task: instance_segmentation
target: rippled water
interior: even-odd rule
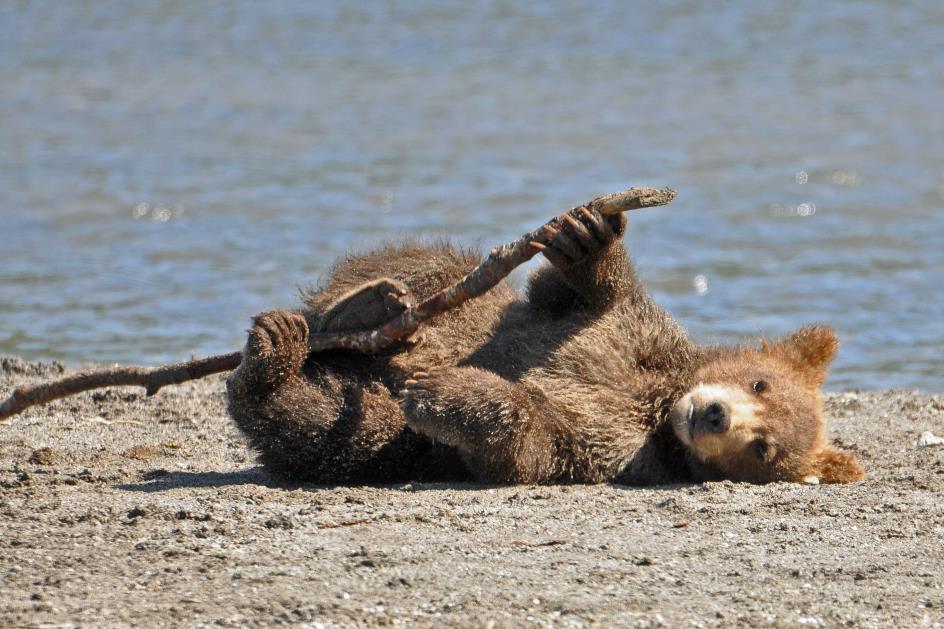
[[[448,233],[487,245],[508,241],[554,214],[595,196],[634,185],[672,185],[681,193],[671,207],[632,214],[629,244],[652,291],[698,338],[715,342],[782,333],[811,320],[834,324],[845,342],[829,387],[915,387],[942,392],[944,229],[944,3],[666,2],[647,6],[616,2],[581,3],[421,2],[404,3],[4,2],[0,9],[0,351],[37,359],[155,363],[238,348],[251,313],[295,303],[296,285],[310,283],[338,253],[395,235]]]

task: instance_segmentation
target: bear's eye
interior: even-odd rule
[[[752,383],[752,389],[755,394],[760,394],[768,390],[769,386],[767,382],[763,380],[758,380]]]
[[[751,449],[759,461],[763,462],[770,462],[774,457],[776,450],[773,446],[764,440],[759,438],[754,440],[751,444]]]

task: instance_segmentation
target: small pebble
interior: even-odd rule
[[[916,442],[916,447],[927,447],[944,445],[944,438],[935,435],[929,431],[924,431],[919,437]]]
[[[55,464],[55,453],[50,447],[44,447],[33,451],[28,460],[29,463],[38,465],[49,466]]]

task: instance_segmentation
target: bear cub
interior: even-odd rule
[[[606,216],[585,209],[550,231],[549,245],[532,244],[549,262],[530,276],[525,296],[519,296],[505,283],[424,325],[416,336],[380,356],[337,350],[308,355],[308,334],[373,328],[458,280],[482,261],[476,253],[443,244],[404,243],[345,258],[335,265],[323,287],[306,293],[300,311],[269,311],[255,317],[239,368],[227,380],[229,412],[267,468],[285,479],[325,483],[475,480],[508,483],[611,482],[644,485],[726,479],[759,483],[778,481],[851,482],[864,476],[853,454],[834,449],[827,441],[820,388],[839,344],[829,328],[809,325],[782,339],[737,347],[702,346],[690,340],[679,324],[653,302],[635,275],[622,241],[627,222],[623,215]]]

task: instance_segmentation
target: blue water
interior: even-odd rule
[[[463,242],[498,244],[591,197],[635,185],[670,185],[680,192],[672,206],[633,213],[628,241],[639,269],[657,298],[700,340],[731,342],[762,334],[774,337],[812,320],[836,326],[844,344],[828,386],[833,389],[907,387],[944,392],[944,297],[940,288],[944,261],[944,3],[844,3],[792,2],[535,3],[418,1],[407,3],[165,2],[4,2],[0,7],[0,351],[35,359],[155,363],[238,349],[252,312],[296,303],[297,286],[312,283],[338,253],[402,234],[454,234]]]

